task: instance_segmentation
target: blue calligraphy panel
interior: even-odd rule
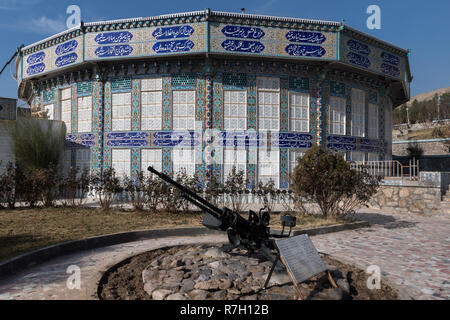
[[[222,29],[222,33],[227,37],[237,38],[250,39],[254,39],[258,40],[264,37],[265,33],[262,29],[255,27],[241,26],[237,26],[227,25]]]
[[[127,56],[131,54],[133,50],[133,48],[129,45],[116,45],[114,46],[102,46],[97,48],[95,52],[95,54],[99,57],[108,57],[123,56]]]
[[[369,68],[371,64],[370,60],[366,57],[355,53],[353,52],[349,52],[347,56],[349,62],[366,68]]]
[[[235,40],[228,39],[228,40],[223,41],[222,46],[225,50],[235,52],[256,53],[260,53],[264,51],[265,47],[261,42],[257,41]]]
[[[321,44],[326,41],[326,36],[321,33],[316,32],[296,31],[290,31],[286,33],[286,39],[291,42],[303,42],[308,43]]]
[[[57,46],[56,50],[55,48],[55,53],[59,56],[61,56],[65,54],[73,51],[77,48],[78,44],[79,43],[75,40],[74,40],[67,42]]]
[[[190,51],[194,46],[196,44],[190,40],[173,40],[175,41],[170,41],[158,42],[154,44],[152,48],[153,48],[154,52],[159,53],[157,54],[165,53],[186,52]]]
[[[44,63],[39,63],[28,67],[27,70],[27,74],[31,76],[32,75],[40,73],[44,71],[46,66],[45,65]]]
[[[100,33],[95,37],[95,41],[99,44],[110,44],[125,43],[130,42],[133,37],[133,34],[127,31],[123,31],[121,32],[101,33]]]
[[[364,44],[354,40],[349,40],[347,43],[349,50],[359,54],[364,55],[366,56],[370,54],[370,49],[368,45]]]
[[[382,52],[381,55],[382,60],[386,63],[390,64],[394,66],[398,66],[400,63],[400,59],[396,56],[386,52]]]
[[[325,49],[319,46],[308,45],[294,44],[289,44],[285,49],[285,50],[288,54],[292,56],[313,57],[321,57],[326,54],[326,50]]]
[[[380,67],[381,71],[386,74],[391,76],[398,77],[400,76],[400,72],[399,68],[390,65],[385,63],[382,63]]]
[[[194,32],[194,29],[190,26],[186,25],[184,26],[169,27],[165,27],[157,28],[154,32],[153,30],[152,36],[159,40],[173,39],[182,38],[187,38],[191,36]]]
[[[76,53],[69,53],[69,54],[62,56],[58,57],[55,62],[56,67],[60,67],[68,65],[73,63],[76,62],[76,61],[78,57]]]
[[[38,53],[31,55],[27,58],[27,63],[31,65],[33,64],[37,64],[38,63],[43,62],[44,59],[46,55],[45,56],[45,52],[38,52]]]

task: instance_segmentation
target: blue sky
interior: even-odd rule
[[[53,0],[0,0],[0,27],[2,34],[2,44],[0,52],[0,69],[21,44],[28,45],[64,30],[67,17],[66,8],[72,4],[80,5],[83,22],[149,16],[170,13],[199,10],[209,7],[213,10],[239,12],[242,7],[246,7],[246,13],[260,14],[339,21],[345,18],[345,23],[362,31],[406,49],[410,48],[412,52],[410,63],[414,79],[411,85],[412,95],[450,86],[450,30],[448,23],[450,16],[450,1],[446,0],[380,0],[317,0],[311,1],[289,0],[204,1],[200,0],[143,1],[131,0],[122,1],[101,0],[77,1]],[[17,83],[11,78],[9,67],[0,77],[0,96],[17,98]],[[366,10],[371,3],[381,7],[381,30],[369,30],[366,26],[367,17]]]

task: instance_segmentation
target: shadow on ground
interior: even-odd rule
[[[411,228],[415,227],[419,223],[415,222],[403,220],[400,220],[393,216],[389,214],[378,213],[370,212],[358,212],[353,215],[353,217],[359,220],[368,221],[372,226],[377,225],[382,227],[386,229]]]

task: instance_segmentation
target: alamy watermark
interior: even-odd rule
[[[367,280],[366,284],[368,289],[372,290],[381,288],[381,271],[379,266],[375,265],[371,265],[366,269],[366,273],[370,275]]]
[[[367,18],[366,24],[367,28],[371,30],[376,29],[381,29],[381,10],[379,6],[377,5],[371,5],[367,7],[366,13],[371,15]]]
[[[66,12],[69,16],[66,21],[66,25],[68,29],[75,28],[73,27],[78,27],[81,23],[81,10],[79,6],[77,5],[71,5],[67,7]]]
[[[66,281],[66,285],[69,290],[80,290],[81,288],[81,270],[79,266],[75,265],[71,265],[67,268],[66,273],[70,275]]]

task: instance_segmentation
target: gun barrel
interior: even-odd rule
[[[149,166],[147,170],[156,175],[160,178],[170,184],[174,186],[183,193],[184,198],[191,202],[193,204],[198,207],[202,210],[206,211],[215,217],[220,219],[222,215],[222,210],[218,208],[195,193],[177,182],[167,175],[163,173],[158,171],[151,166]]]

